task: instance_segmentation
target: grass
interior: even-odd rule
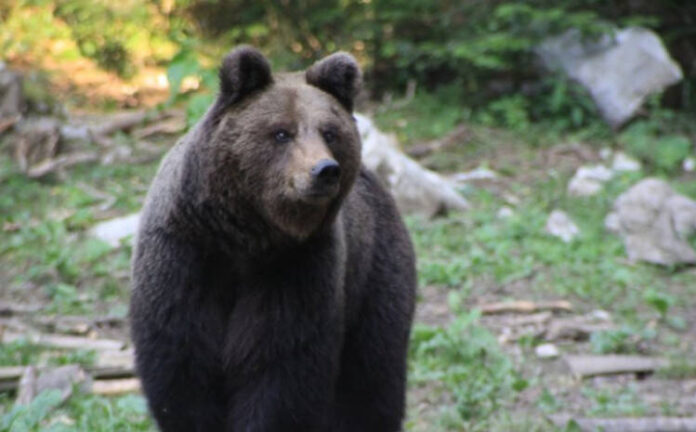
[[[569,299],[579,313],[600,309],[609,310],[618,329],[595,334],[588,344],[561,348],[601,353],[648,353],[686,359],[694,349],[692,314],[696,307],[696,273],[687,269],[669,269],[627,262],[621,240],[604,232],[603,221],[615,197],[647,173],[621,175],[610,181],[600,195],[588,198],[567,197],[565,187],[569,173],[557,167],[540,165],[534,158],[552,144],[572,140],[531,125],[524,135],[473,125],[470,140],[424,160],[428,166],[445,171],[457,171],[484,164],[494,168],[503,176],[495,188],[469,186],[462,191],[473,206],[470,211],[432,220],[406,218],[418,256],[419,284],[445,292],[453,320],[446,328],[419,323],[414,328],[409,359],[410,407],[407,429],[411,431],[477,430],[482,431],[554,431],[541,417],[575,407],[579,412],[593,416],[638,415],[650,412],[639,390],[630,385],[605,386],[591,381],[580,383],[568,390],[534,360],[533,348],[539,341],[529,337],[512,346],[501,346],[474,308],[484,300],[529,299]],[[130,247],[126,244],[114,249],[88,236],[85,231],[99,220],[138,210],[157,164],[78,167],[64,178],[32,182],[16,171],[9,155],[0,155],[0,282],[5,289],[2,299],[45,304],[45,314],[126,316]],[[7,396],[0,400],[0,431],[39,430],[119,430],[154,431],[141,395],[109,398],[78,394],[67,403],[56,407],[55,396],[45,394],[29,407],[15,407]],[[470,116],[455,100],[444,95],[419,95],[410,104],[376,114],[379,126],[396,133],[406,146],[443,136]],[[0,365],[91,363],[91,352],[70,353],[47,350],[21,341],[1,347]],[[554,209],[564,209],[579,226],[582,235],[567,244],[544,233],[545,218]],[[692,362],[676,362],[658,374],[661,378],[675,380],[695,376]],[[671,182],[678,191],[696,197],[696,182],[672,177]],[[514,214],[506,219],[496,216],[502,206],[512,207]],[[104,208],[104,194],[116,198],[110,207]],[[604,141],[596,145],[614,145]]]

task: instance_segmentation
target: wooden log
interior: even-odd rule
[[[119,340],[103,339],[91,339],[84,337],[34,333],[32,334],[24,334],[8,332],[2,333],[2,343],[10,343],[19,340],[25,339],[32,344],[61,349],[109,350],[120,350],[125,347],[125,343]]]
[[[71,166],[83,163],[92,162],[99,160],[99,154],[92,152],[78,152],[59,156],[55,158],[45,160],[27,169],[26,174],[29,178],[38,178],[43,177],[58,170],[67,168]]]
[[[108,396],[120,395],[122,394],[139,392],[141,388],[139,379],[135,378],[127,378],[123,379],[97,380],[92,383],[91,393],[99,395]]]
[[[127,130],[144,123],[148,117],[149,113],[146,111],[134,111],[132,112],[126,112],[115,114],[98,126],[92,127],[91,130],[94,135],[103,136],[109,135],[115,132]]]
[[[471,130],[467,125],[460,125],[451,132],[441,138],[430,141],[412,146],[406,153],[415,158],[420,158],[428,155],[434,152],[442,150],[455,145],[456,144],[469,141],[472,135]]]
[[[24,304],[16,303],[0,302],[0,316],[9,316],[23,314],[29,314],[37,312],[43,309],[46,306],[42,304]]]
[[[591,432],[600,430],[604,432],[696,432],[696,417],[662,417],[640,418],[622,418],[606,419],[584,418],[575,418],[569,415],[553,415],[548,417],[554,425],[560,428],[565,428],[570,421],[574,421],[580,428],[583,431]]]
[[[564,300],[558,301],[540,302],[522,301],[500,302],[485,304],[478,307],[482,314],[486,315],[510,313],[534,313],[543,311],[564,312],[571,312],[573,309],[571,303]]]
[[[668,360],[659,358],[629,355],[580,355],[576,356],[566,356],[565,360],[574,375],[582,378],[600,375],[605,375],[629,373],[640,373],[651,372],[668,365]]]
[[[4,367],[0,367],[0,381],[15,381],[19,379],[25,370],[26,366],[6,366]]]

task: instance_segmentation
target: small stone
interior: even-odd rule
[[[598,309],[591,311],[589,315],[592,319],[599,321],[611,321],[611,315],[607,311],[599,309]]]
[[[615,212],[610,212],[606,217],[604,223],[606,231],[616,234],[620,232],[621,225],[619,215]]]
[[[119,247],[121,240],[136,234],[139,220],[139,213],[129,215],[105,221],[96,225],[90,229],[90,234],[95,237],[107,243],[113,247]]]
[[[629,172],[640,171],[641,167],[641,163],[622,152],[617,152],[614,156],[612,166],[612,171],[625,172]]]
[[[452,180],[458,183],[479,180],[490,180],[494,179],[498,177],[497,173],[487,168],[483,167],[479,167],[475,169],[467,172],[465,172],[456,174],[452,176]]]
[[[503,206],[498,210],[497,214],[497,218],[500,219],[505,219],[510,217],[514,215],[514,211],[509,207],[507,206]]]
[[[577,226],[568,216],[565,212],[558,210],[554,210],[549,216],[545,228],[547,232],[553,236],[560,238],[563,241],[567,243],[574,239],[580,232],[579,228]]]
[[[556,345],[547,343],[548,344],[544,344],[538,345],[535,349],[535,353],[538,358],[544,359],[548,359],[555,358],[559,356],[559,350]]]
[[[583,166],[578,169],[568,185],[568,191],[570,195],[577,196],[589,196],[597,194],[602,189],[603,183],[611,179],[614,174],[611,170],[602,165],[595,165],[593,166]]]
[[[695,170],[696,168],[696,159],[692,158],[693,157],[689,157],[683,160],[682,166],[683,170],[687,172],[691,172]]]
[[[611,158],[613,152],[610,148],[606,147],[603,147],[599,152],[599,157],[603,160],[609,160],[609,158]]]

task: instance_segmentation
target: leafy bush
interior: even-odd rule
[[[492,412],[496,409],[503,398],[513,388],[519,390],[525,387],[525,382],[517,378],[511,362],[501,351],[494,336],[477,323],[479,316],[477,312],[463,312],[446,328],[431,327],[417,324],[413,331],[410,356],[413,369],[411,373],[412,382],[416,384],[431,383],[448,393],[453,400],[459,422],[485,419]]]
[[[692,143],[686,136],[669,133],[664,134],[659,131],[659,117],[650,120],[637,122],[628,127],[620,136],[619,140],[629,152],[653,168],[667,173],[676,171],[680,166],[682,161],[692,153]]]

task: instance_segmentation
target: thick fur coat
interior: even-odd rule
[[[231,52],[222,62],[220,95],[204,117],[166,156],[146,198],[133,260],[132,331],[138,373],[153,416],[162,431],[298,431],[396,432],[401,429],[405,403],[406,355],[413,312],[416,280],[412,244],[391,197],[360,161],[360,139],[352,116],[353,100],[360,86],[361,73],[354,59],[343,52],[329,56],[302,73],[272,75],[268,61],[253,48],[241,47]]]

